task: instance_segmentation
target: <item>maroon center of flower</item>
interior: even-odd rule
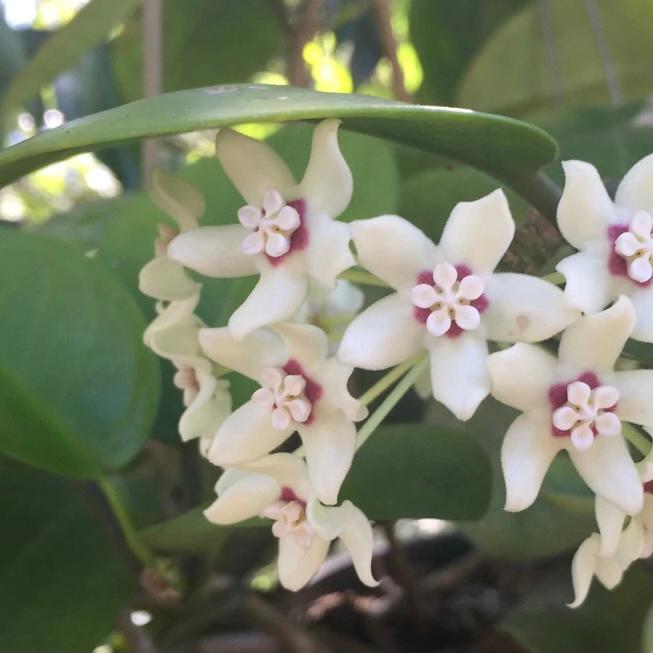
[[[293,489],[287,486],[283,486],[279,498],[280,501],[289,502],[296,501],[300,503],[305,506],[306,502],[299,498],[296,494]]]
[[[300,375],[305,379],[306,383],[304,391],[304,395],[311,405],[311,411],[308,418],[303,424],[309,424],[313,421],[314,415],[314,409],[317,402],[322,396],[323,392],[322,386],[307,375],[302,366],[296,359],[289,359],[283,367],[284,372],[289,375]]]
[[[575,379],[561,383],[554,384],[549,388],[548,395],[549,402],[552,415],[559,408],[566,404],[568,400],[568,385],[576,381],[584,382],[592,390],[602,385],[598,377],[593,371],[584,372]],[[560,430],[551,423],[551,431],[553,436],[558,437],[570,437],[572,430]],[[616,403],[614,406],[602,409],[605,412],[614,412],[617,407]],[[593,424],[592,429],[595,436],[598,434]]]
[[[306,222],[306,201],[301,198],[287,202],[287,205],[295,209],[299,215],[300,225],[292,234],[290,238],[290,246],[288,252],[278,257],[273,257],[265,254],[267,259],[272,266],[276,267],[288,256],[295,251],[299,251],[305,249],[309,243],[309,231]]]
[[[643,485],[643,489],[645,493],[653,494],[653,480],[652,480],[645,482]]]
[[[629,230],[629,226],[626,224],[609,225],[607,232],[607,236],[610,243],[610,252],[608,260],[608,269],[612,275],[624,278],[636,285],[642,287],[649,287],[653,282],[653,278],[643,282],[632,279],[628,273],[628,261],[615,250],[615,244],[618,237]]]
[[[470,305],[474,307],[481,315],[489,307],[489,301],[486,295],[482,294],[476,299],[470,302]],[[424,270],[418,274],[416,283],[421,284],[434,285],[433,270]],[[428,308],[413,307],[413,315],[420,323],[425,324],[431,312]],[[459,281],[472,274],[471,268],[464,264],[456,264],[455,267],[458,274],[457,279]],[[464,330],[453,320],[449,329],[444,335],[448,337],[455,338],[462,334]]]

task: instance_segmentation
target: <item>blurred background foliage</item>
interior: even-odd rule
[[[391,416],[394,422],[418,422],[465,431],[426,445],[415,427],[371,440],[369,458],[344,489],[353,496],[378,491],[378,476],[387,468],[396,505],[366,497],[381,518],[377,572],[386,579],[381,591],[366,592],[354,582],[347,561],[335,556],[313,586],[291,597],[277,588],[272,566],[274,547],[267,529],[223,529],[206,524],[198,507],[211,497],[216,471],[201,463],[193,444],[181,446],[175,427],[182,408],[169,363],[158,363],[139,343],[145,323],[154,316],[153,302],[137,293],[137,272],[150,257],[158,223],[169,221],[142,190],[153,158],[133,146],[119,146],[52,164],[0,190],[0,268],[6,282],[0,296],[4,326],[0,347],[0,438],[5,458],[0,458],[0,511],[4,522],[0,561],[0,650],[13,651],[239,651],[437,651],[567,653],[650,653],[653,649],[650,566],[635,566],[614,594],[595,587],[585,607],[572,613],[561,605],[570,599],[569,554],[593,528],[592,500],[562,457],[554,467],[534,508],[517,515],[505,514],[497,448],[513,413],[488,399],[474,419],[461,427],[440,407],[407,396]],[[160,63],[158,93],[225,83],[293,84],[323,91],[360,94],[501,113],[541,125],[558,140],[562,157],[593,161],[611,184],[653,148],[653,2],[643,0],[162,0],[161,50],[148,51],[146,13],[138,0],[4,0],[0,23],[0,135],[7,146],[80,117],[144,97]],[[355,192],[345,220],[398,211],[436,239],[454,203],[480,197],[498,184],[480,171],[373,138],[343,131],[340,142],[354,173]],[[212,131],[158,139],[153,160],[197,185],[207,197],[206,225],[231,221],[241,201],[214,159]],[[506,266],[529,272],[548,271],[563,251],[555,230],[519,196],[508,195],[520,229]],[[310,139],[309,126],[242,125],[243,132],[269,140],[298,175],[305,165]],[[200,313],[210,325],[222,325],[252,285],[247,280],[207,282]],[[415,438],[412,453],[399,461],[391,443],[398,437]],[[235,405],[248,398],[251,387],[233,378]],[[40,342],[39,369],[23,353]],[[123,519],[133,522],[140,535],[125,536]],[[391,481],[421,466],[409,484]],[[372,374],[354,379],[359,389],[371,383]],[[70,343],[70,350],[48,347],[53,341]],[[561,182],[558,162],[547,171]],[[428,492],[433,499],[407,510]]]

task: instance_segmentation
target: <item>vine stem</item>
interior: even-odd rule
[[[99,487],[103,493],[121,529],[126,542],[130,549],[138,560],[145,566],[151,566],[155,559],[153,552],[141,542],[138,537],[136,529],[126,508],[123,503],[118,493],[107,478],[102,478],[97,481]]]
[[[426,353],[422,353],[419,357],[417,361],[413,361],[412,366],[401,380],[388,395],[377,409],[367,420],[358,433],[357,438],[357,450],[360,448],[386,417],[392,409],[407,392],[419,376],[427,367],[429,360]]]
[[[393,368],[380,379],[363,394],[359,399],[361,403],[367,406],[398,380],[417,363],[423,358],[424,354],[418,354],[399,365]]]
[[[386,288],[390,287],[385,282],[368,272],[357,268],[353,268],[340,273],[339,278],[341,279],[364,285],[366,285]]]

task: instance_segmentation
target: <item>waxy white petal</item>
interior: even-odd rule
[[[595,513],[601,539],[600,556],[607,557],[615,554],[620,540],[626,515],[622,510],[610,502],[597,495],[595,502]]]
[[[636,323],[631,336],[633,339],[649,343],[653,343],[653,286],[634,290],[629,296],[633,303],[636,315]]]
[[[344,211],[350,202],[353,190],[353,180],[351,171],[340,150],[337,137],[337,133],[340,121],[336,119],[327,119],[319,123],[313,132],[311,153],[304,176],[300,184],[301,195],[306,199],[310,213],[322,212],[332,217],[336,217]]]
[[[305,448],[309,478],[318,498],[325,504],[335,504],[338,499],[338,494],[343,481],[351,465],[355,450],[356,436],[356,428],[341,410],[325,409],[319,405],[311,423],[299,425],[298,430]]]
[[[158,256],[147,263],[141,270],[139,274],[139,290],[146,295],[163,301],[177,301],[186,299],[198,292],[200,285],[189,277],[181,264],[165,256]]]
[[[653,189],[651,183],[651,179],[653,179],[653,155],[648,155],[633,166],[626,174],[622,180],[617,190],[615,198],[615,202],[617,206],[626,208],[632,211],[644,210],[653,215]]]
[[[536,499],[545,475],[554,458],[561,448],[561,438],[554,438],[550,433],[550,426],[544,418],[538,419],[532,416],[522,414],[510,425],[503,442],[501,452],[501,462],[506,488],[506,496],[505,511],[517,512],[528,508]]]
[[[291,489],[299,499],[305,502],[308,501],[312,491],[308,479],[306,466],[303,460],[299,457],[293,454],[287,453],[276,453],[258,459],[245,464],[244,467],[252,472],[269,475],[277,481],[281,487],[286,487]]]
[[[619,399],[617,409],[617,414],[623,421],[641,425],[653,425],[653,370],[640,370],[623,371],[616,373],[613,382],[619,392]]]
[[[242,252],[241,245],[249,232],[239,224],[232,225],[201,227],[180,234],[172,240],[168,247],[168,256],[174,260],[195,271],[210,277],[229,278],[253,275],[257,272],[255,258]]]
[[[580,545],[572,561],[572,579],[574,590],[574,602],[567,605],[573,608],[579,607],[587,597],[594,574],[609,589],[615,587],[621,580],[623,572],[617,561],[613,557],[600,558],[600,539],[598,534],[594,533]]]
[[[580,316],[579,311],[571,307],[563,292],[552,284],[532,276],[512,273],[491,274],[485,282],[485,293],[489,301],[489,305],[482,318],[483,323],[486,327],[488,339],[501,342],[513,342],[518,341],[535,342],[547,339],[566,328]]]
[[[201,191],[181,178],[169,174],[159,167],[152,172],[150,192],[150,196],[154,203],[165,213],[173,218],[177,223],[182,232],[197,227],[197,222],[204,212],[205,208],[205,200]]]
[[[195,438],[212,437],[227,416],[231,411],[231,396],[224,382],[220,382],[211,375],[199,370],[195,372],[199,379],[200,390],[196,396],[182,415],[179,422],[179,431],[182,441],[187,441]]]
[[[607,371],[612,369],[624,346],[634,326],[635,320],[635,315],[632,303],[626,296],[620,296],[616,303],[608,309],[596,314],[583,316],[568,328],[562,335],[559,348],[559,357],[562,362],[571,365],[580,370]]]
[[[217,328],[204,328],[199,331],[199,344],[206,355],[219,364],[257,381],[261,381],[261,371],[266,368],[278,368],[287,362],[289,355],[289,350],[277,333],[267,329],[256,330],[242,339],[236,339],[231,333],[227,326]]]
[[[254,401],[249,401],[242,405],[227,417],[217,431],[208,454],[208,459],[214,464],[222,466],[229,466],[251,461],[270,452],[286,440],[291,434],[293,430],[292,425],[282,429],[275,428],[272,422],[273,413],[266,407]]]
[[[542,348],[531,344],[519,343],[507,349],[491,354],[488,359],[488,366],[492,381],[492,395],[502,403],[525,412],[531,411],[535,407],[548,407],[547,393],[554,380],[556,365],[556,359]]]
[[[333,358],[324,362],[319,373],[319,378],[323,385],[323,400],[344,411],[350,420],[355,421],[359,421],[368,416],[368,409],[357,399],[352,396],[348,390],[347,383],[353,372],[353,367],[345,365]]]
[[[573,160],[562,162],[565,174],[565,184],[562,196],[558,205],[557,216],[558,225],[563,236],[572,245],[578,249],[584,249],[589,242],[606,237],[607,226],[613,221],[615,214],[614,205],[608,194],[597,170],[593,165],[580,161]]]
[[[362,511],[349,501],[345,501],[342,505],[348,507],[350,516],[345,527],[340,534],[340,539],[351,555],[353,564],[359,578],[365,585],[373,587],[379,584],[373,576],[371,570],[371,566],[373,554],[373,531],[368,519]]]
[[[281,266],[264,268],[257,284],[248,297],[232,315],[229,321],[229,327],[233,335],[237,338],[243,338],[256,329],[260,327],[289,319],[299,308],[307,296],[308,284],[306,277],[281,263]]]
[[[329,343],[325,332],[318,327],[312,325],[288,322],[279,324],[274,327],[275,331],[280,334],[287,346],[288,355],[298,360],[308,372],[327,358],[329,351]]]
[[[295,186],[295,181],[287,166],[271,147],[263,142],[238,133],[224,127],[218,133],[216,140],[216,154],[225,172],[247,203],[256,206],[262,206],[265,191],[269,189],[275,189],[283,195]]]
[[[463,334],[455,338],[442,337],[429,342],[431,377],[434,398],[444,404],[460,421],[465,421],[472,416],[483,399],[490,393],[490,375],[487,365],[488,351],[486,341],[472,334]]]
[[[283,587],[292,591],[297,591],[306,585],[319,569],[327,557],[330,543],[318,536],[314,537],[312,542],[308,549],[304,548],[292,534],[279,538],[279,547],[278,566],[279,580]]]
[[[225,485],[217,500],[203,512],[207,519],[215,524],[227,525],[236,523],[250,518],[259,515],[265,507],[279,498],[282,488],[278,482],[270,476],[261,474],[248,474],[242,475],[229,485]]]
[[[415,285],[419,274],[426,271],[431,273],[435,264],[439,259],[436,247],[426,235],[410,222],[396,215],[384,215],[370,219],[351,222],[351,232],[361,265],[367,270],[380,278],[395,289],[408,289]]]
[[[348,224],[331,219],[325,213],[310,215],[308,222],[309,234],[309,241],[307,250],[308,274],[319,283],[328,288],[335,288],[337,276],[355,264],[355,259],[350,248],[351,232]]]
[[[394,293],[373,304],[352,321],[344,333],[337,355],[338,359],[346,364],[365,369],[379,370],[394,366],[417,354],[421,350],[424,333],[424,326],[414,318],[412,306],[407,298]]]
[[[569,301],[570,305],[586,313],[593,313],[601,310],[614,299],[613,286],[613,281],[606,262],[607,254],[587,251],[582,251],[565,258],[558,263],[555,269],[565,277],[565,287],[564,292]]]
[[[568,447],[568,453],[580,475],[593,492],[616,505],[630,515],[638,513],[642,509],[643,495],[642,484],[633,461],[630,456],[628,449],[622,437],[613,437],[597,436],[590,447],[583,451],[579,451],[572,447]]]
[[[454,208],[445,225],[440,242],[444,258],[455,264],[461,263],[469,265],[474,273],[487,273],[493,271],[507,250],[514,236],[515,226],[505,194],[499,189],[475,201],[458,203]]]

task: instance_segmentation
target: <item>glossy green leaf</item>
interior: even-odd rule
[[[653,7],[648,0],[626,0],[616,3],[611,0],[596,0],[595,4],[600,23],[600,34],[592,26],[586,3],[581,0],[548,0],[543,10],[539,3],[532,2],[506,21],[502,26],[476,55],[461,84],[457,100],[462,105],[476,109],[523,115],[528,111],[582,103],[606,103],[610,101],[605,71],[597,41],[602,39],[602,46],[608,50],[611,64],[625,99],[630,100],[646,97],[650,91],[653,66],[651,55],[651,22],[653,18]]]
[[[532,653],[642,653],[642,632],[648,607],[653,599],[653,576],[641,563],[633,566],[626,574],[622,582],[616,589],[609,591],[602,587],[595,581],[590,594],[584,605],[574,611],[563,604],[572,600],[571,577],[570,571],[554,586],[547,590],[540,583],[536,592],[514,611],[501,626]],[[554,529],[559,530],[557,523]]]
[[[0,94],[2,94],[15,75],[21,68],[24,64],[25,58],[25,48],[21,39],[17,32],[7,25],[4,16],[0,15]]]
[[[417,106],[363,96],[322,93],[289,87],[257,85],[232,85],[182,91],[139,101],[86,117],[38,135],[0,153],[0,184],[6,184],[37,168],[80,152],[146,137],[205,129],[246,122],[281,121],[340,117],[346,128],[400,142],[471,165],[485,171],[510,185],[546,214],[552,215],[557,196],[535,172],[553,160],[557,152],[557,145],[545,132],[531,125],[506,118],[458,109]]]
[[[491,494],[491,472],[488,459],[477,443],[464,432],[421,424],[392,424],[378,429],[358,452],[340,493],[342,498],[350,499],[372,519],[427,518],[454,519],[478,519],[484,514]]]
[[[33,57],[15,78],[8,89],[2,103],[2,112],[19,107],[37,95],[42,87],[53,80],[58,74],[75,65],[83,54],[107,38],[110,31],[134,10],[140,4],[140,0],[92,0],[83,7],[70,22],[55,32],[46,40]]]
[[[142,345],[143,318],[126,289],[95,261],[90,260],[73,247],[38,236],[4,229],[0,236],[0,275],[5,281],[0,290],[0,312],[3,317],[0,327],[0,451],[15,458],[52,471],[77,477],[97,477],[105,469],[120,468],[135,455],[147,436],[154,416],[159,387],[156,360]]]
[[[284,46],[282,26],[273,3],[268,0],[189,0],[164,0],[162,4],[163,22],[163,90],[167,92],[213,84],[245,81],[253,74],[263,69],[270,58],[280,54]],[[140,11],[127,21],[122,32],[111,44],[114,71],[120,88],[126,101],[142,97],[142,22]]]
[[[0,544],[0,612],[3,616],[0,632],[0,650],[15,653],[33,653],[39,651],[66,651],[70,653],[87,653],[103,642],[113,629],[118,613],[136,588],[135,580],[107,530],[77,487],[67,481],[5,459],[0,459],[0,511],[3,523]]]

